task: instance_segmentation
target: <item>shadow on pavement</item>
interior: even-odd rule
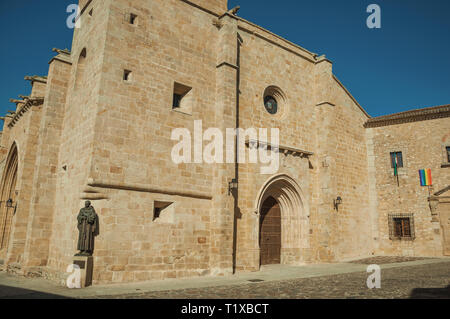
[[[445,288],[417,288],[413,289],[410,295],[410,299],[450,299],[450,285]]]
[[[37,291],[26,289],[0,285],[0,299],[69,299],[63,296],[52,294]]]

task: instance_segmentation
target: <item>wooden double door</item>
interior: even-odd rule
[[[269,197],[264,203],[261,209],[260,220],[260,261],[261,265],[280,264],[281,262],[281,212],[279,204],[273,197]]]

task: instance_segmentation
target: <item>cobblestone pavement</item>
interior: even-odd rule
[[[433,258],[421,257],[416,257],[388,256],[376,256],[378,257],[373,257],[359,260],[353,261],[350,263],[359,264],[363,264],[368,265],[375,264],[380,265],[394,263],[400,263],[419,260],[424,260],[431,259]]]
[[[232,286],[225,286],[206,288],[176,290],[112,296],[97,296],[97,298],[109,298],[164,299],[303,299],[307,298],[326,299],[332,298],[341,299],[345,298],[354,299],[384,298],[388,299],[407,298],[429,298],[450,299],[450,264],[445,262],[425,265],[384,269],[381,273],[381,289],[368,289],[366,283],[369,274],[365,272],[343,274],[319,277],[298,279],[283,281],[251,283]]]

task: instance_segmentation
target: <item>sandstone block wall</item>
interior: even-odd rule
[[[367,129],[372,131],[373,137],[376,184],[378,199],[377,209],[379,216],[380,245],[378,253],[388,255],[427,256],[442,256],[442,235],[439,223],[432,222],[428,196],[448,186],[450,179],[450,168],[442,165],[446,161],[445,154],[445,146],[449,144],[450,134],[449,118],[437,119],[392,125]],[[388,216],[391,213],[414,213],[415,233],[416,237],[414,241],[389,240]],[[390,152],[402,152],[404,168],[399,168],[399,187],[393,173],[390,161]],[[420,186],[418,170],[428,168],[432,170],[433,186],[433,191]]]
[[[59,148],[56,184],[57,192],[55,196],[52,233],[49,246],[48,268],[52,271],[64,274],[67,267],[72,261],[72,257],[76,251],[76,244],[78,233],[75,221],[79,210],[83,205],[83,192],[88,180],[91,166],[96,126],[97,106],[99,102],[100,86],[103,67],[103,56],[106,40],[106,32],[109,13],[109,1],[96,0],[89,3],[89,7],[84,12],[81,18],[81,28],[75,29],[71,53],[71,67],[67,78],[67,97],[65,102]],[[93,16],[87,13],[93,8]]]
[[[285,40],[239,17],[226,14],[227,1],[211,0],[82,0],[81,28],[75,30],[71,52],[59,52],[51,61],[47,80],[34,81],[31,96],[45,100],[32,106],[17,120],[8,115],[1,139],[1,157],[5,158],[14,143],[18,146],[17,212],[12,222],[10,246],[0,254],[10,268],[21,269],[22,273],[41,273],[60,279],[67,276],[66,270],[76,252],[77,237],[76,217],[85,200],[91,200],[100,218],[100,234],[96,239],[93,283],[98,284],[228,274],[234,271],[254,271],[260,268],[259,236],[260,208],[265,198],[272,196],[279,200],[282,216],[281,263],[294,265],[319,262],[330,262],[370,256],[374,254],[442,256],[442,235],[437,224],[432,222],[428,204],[428,189],[419,186],[417,170],[425,168],[433,169],[434,191],[447,187],[450,179],[448,165],[443,165],[445,145],[450,146],[448,118],[372,128],[363,127],[369,117],[333,73],[332,62]],[[185,128],[191,132],[193,151],[197,120],[202,120],[202,133],[211,126],[224,132],[228,127],[280,129],[279,172],[267,175],[261,174],[261,164],[249,164],[248,152],[252,146],[248,144],[246,164],[173,163],[171,155],[172,147],[178,142],[171,139],[174,128]],[[388,213],[415,213],[416,240],[407,242],[390,241],[387,220]],[[393,177],[389,155],[390,151],[403,151],[405,167],[400,170],[400,188]],[[180,87],[190,87],[188,107],[172,109],[173,93]],[[279,111],[275,116],[264,109],[264,98],[268,91],[278,95]],[[239,185],[237,192],[228,193],[229,182],[236,177]],[[332,202],[339,196],[343,202],[336,210]]]

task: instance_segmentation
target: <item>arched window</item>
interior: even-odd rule
[[[84,81],[86,65],[86,61],[87,55],[86,48],[83,48],[83,49],[80,54],[79,57],[77,65],[77,69],[75,81],[75,89],[78,89],[80,86]]]

